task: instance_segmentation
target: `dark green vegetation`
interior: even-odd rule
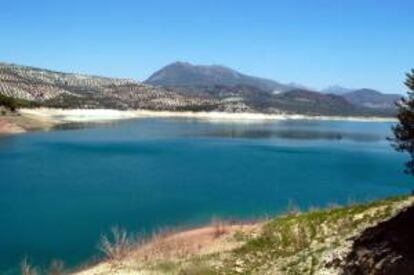
[[[406,172],[410,174],[414,175],[414,70],[412,70],[411,73],[407,74],[407,79],[405,83],[409,89],[407,97],[402,99],[397,105],[398,107],[398,118],[399,122],[393,129],[394,135],[393,144],[396,150],[402,152],[409,153],[411,160],[406,163]]]
[[[39,105],[38,103],[22,99],[15,98],[7,96],[4,95],[0,93],[0,106],[2,106],[11,111],[14,112],[19,108],[29,108],[38,107]]]
[[[8,109],[13,112],[16,111],[17,105],[14,98],[5,96],[5,95],[0,94],[0,106],[2,106]]]
[[[255,112],[273,114],[292,114],[338,116],[378,116],[389,117],[395,115],[395,109],[389,107],[389,97],[375,92],[376,101],[370,101],[371,93],[363,92],[364,101],[359,105],[360,92],[350,99],[337,95],[325,94],[290,85],[286,85],[270,80],[245,75],[225,67],[217,66],[194,66],[188,63],[177,62],[164,68],[153,75],[143,84],[132,80],[64,73],[17,65],[0,63],[0,95],[25,101],[12,108],[36,106],[63,108],[101,108],[126,109],[139,109],[177,111]],[[6,101],[8,105],[15,106],[12,102]],[[388,101],[385,105],[384,96]]]

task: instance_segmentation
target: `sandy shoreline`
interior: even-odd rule
[[[0,135],[3,134],[16,134],[25,132],[25,130],[21,127],[5,118],[0,118]]]
[[[330,116],[310,116],[295,114],[274,114],[252,113],[236,113],[214,112],[181,112],[161,111],[139,110],[90,109],[64,109],[36,108],[34,109],[21,109],[16,113],[0,117],[0,135],[6,135],[15,134],[38,130],[49,130],[56,126],[69,123],[103,123],[112,121],[143,118],[178,118],[195,119],[215,123],[229,122],[240,123],[256,123],[277,121],[290,120],[313,120],[336,121],[375,122],[395,122],[397,118],[369,117],[352,117]]]
[[[41,131],[49,130],[58,125],[63,123],[46,117],[42,118],[38,116],[34,115],[29,115],[23,114],[19,112],[15,113],[8,112],[6,115],[0,116],[0,136],[8,135],[19,134],[31,131],[36,131],[43,130]]]
[[[210,112],[180,112],[160,111],[138,110],[126,110],[126,111],[107,109],[57,109],[39,108],[37,109],[21,109],[19,112],[24,115],[32,117],[59,123],[72,122],[101,122],[127,119],[152,117],[167,118],[191,118],[217,122],[222,121],[233,121],[237,122],[260,121],[295,120],[316,120],[339,121],[381,122],[395,122],[396,118],[368,117],[352,117],[330,116],[313,116],[285,114],[240,113]]]

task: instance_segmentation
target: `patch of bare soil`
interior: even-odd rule
[[[25,132],[25,131],[23,128],[12,122],[8,119],[4,117],[0,117],[0,135],[11,134],[13,134]]]

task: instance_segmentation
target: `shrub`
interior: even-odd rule
[[[0,93],[0,106],[3,106],[13,112],[14,112],[19,108],[29,108],[38,107],[42,106],[39,103],[22,99],[15,98],[4,95]]]
[[[16,110],[17,106],[16,100],[14,98],[10,97],[0,94],[0,106],[4,106],[5,107],[11,111],[14,112]]]

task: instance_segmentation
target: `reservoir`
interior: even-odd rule
[[[89,125],[85,128],[73,127],[46,132],[36,132],[0,138],[0,274],[14,274],[21,260],[27,256],[35,265],[46,266],[54,259],[62,259],[69,268],[90,261],[100,252],[96,248],[101,234],[107,233],[112,226],[120,226],[134,233],[146,234],[165,228],[184,228],[200,226],[207,223],[214,217],[229,220],[250,220],[283,213],[291,203],[303,209],[371,200],[410,192],[414,185],[413,179],[403,173],[403,164],[409,157],[394,151],[387,140],[391,135],[391,122],[367,122],[299,120],[256,122],[224,122],[189,119],[148,118],[131,120],[101,125]]]

